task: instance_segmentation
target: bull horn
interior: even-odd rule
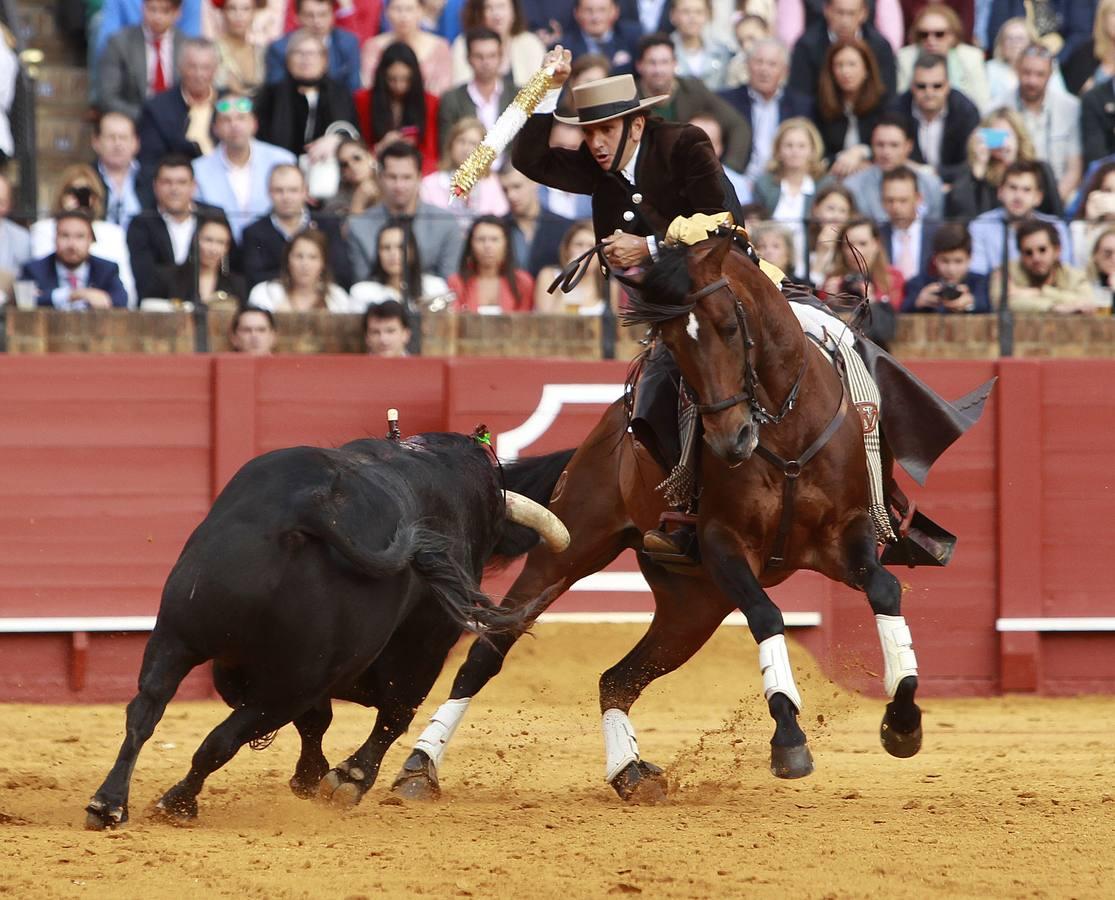
[[[507,518],[516,523],[527,527],[537,532],[549,549],[554,552],[563,552],[570,544],[570,535],[561,520],[544,506],[520,494],[510,491],[504,491]]]

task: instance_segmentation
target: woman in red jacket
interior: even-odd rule
[[[491,314],[533,311],[533,279],[529,273],[516,267],[512,244],[504,221],[494,216],[481,216],[474,221],[467,235],[459,272],[448,278],[449,289],[458,295],[457,311]]]
[[[404,140],[418,147],[423,156],[423,175],[437,170],[439,159],[437,128],[438,97],[426,93],[420,68],[413,50],[405,43],[395,42],[385,49],[378,63],[371,88],[355,91],[354,98],[360,125],[368,145],[377,156],[384,147],[398,140]]]

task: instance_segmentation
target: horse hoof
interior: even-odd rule
[[[101,831],[107,829],[113,829],[129,821],[127,806],[109,807],[104,801],[94,800],[86,808],[85,829],[95,831]]]
[[[329,801],[333,807],[340,809],[347,809],[355,807],[362,798],[362,792],[359,785],[352,782],[344,782],[330,796]]]
[[[884,717],[880,730],[880,738],[883,748],[892,756],[898,758],[911,758],[921,750],[923,733],[922,728],[919,724],[912,732],[906,733],[897,731],[890,727]]]
[[[434,801],[440,798],[441,792],[435,766],[430,758],[420,751],[414,751],[407,759],[392,785],[391,792],[404,799],[419,801]]]
[[[628,764],[610,783],[620,798],[629,803],[643,805],[657,805],[667,802],[668,782],[662,768],[642,760]]]
[[[322,800],[329,801],[335,791],[341,786],[342,782],[340,773],[335,769],[328,772],[319,782],[316,789],[316,798]]]
[[[364,770],[346,761],[328,772],[320,781],[317,788],[317,798],[339,809],[347,809],[356,806],[370,787],[375,778],[367,779]]]
[[[800,778],[810,775],[814,770],[813,758],[807,744],[787,747],[772,744],[771,757],[771,771],[774,776],[785,779],[793,779]]]

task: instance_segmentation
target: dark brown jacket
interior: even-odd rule
[[[549,187],[592,196],[594,230],[598,240],[617,231],[661,238],[675,216],[729,211],[740,221],[739,203],[704,131],[692,125],[648,120],[641,142],[635,172],[636,184],[633,188],[621,174],[604,172],[584,143],[576,150],[548,146],[553,117],[548,114],[532,115],[514,143],[512,158],[514,166],[530,179]]]

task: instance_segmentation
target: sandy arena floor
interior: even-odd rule
[[[641,627],[548,625],[516,649],[502,676],[474,704],[443,764],[444,801],[436,806],[384,803],[387,787],[410,745],[406,740],[388,755],[379,784],[357,809],[342,815],[295,798],[286,786],[297,754],[297,734],[287,727],[267,752],[244,751],[207,783],[197,825],[179,829],[147,818],[146,808],[185,772],[192,750],[225,713],[217,703],[174,703],[139,760],[132,795],[132,822],[119,832],[85,833],[83,806],[110,767],[123,731],[123,707],[0,706],[0,894],[16,897],[402,897],[593,897],[597,896],[810,898],[1115,897],[1115,698],[924,701],[926,746],[914,760],[892,760],[878,744],[881,701],[851,696],[824,680],[799,648],[795,654],[817,772],[800,782],[777,782],[767,769],[771,724],[760,698],[754,646],[744,629],[724,628],[687,668],[654,684],[632,714],[644,756],[670,769],[673,802],[661,807],[625,807],[603,783],[595,678],[635,642]],[[365,739],[373,713],[340,703],[325,749],[333,762]],[[457,650],[419,721],[445,696],[461,650]]]

